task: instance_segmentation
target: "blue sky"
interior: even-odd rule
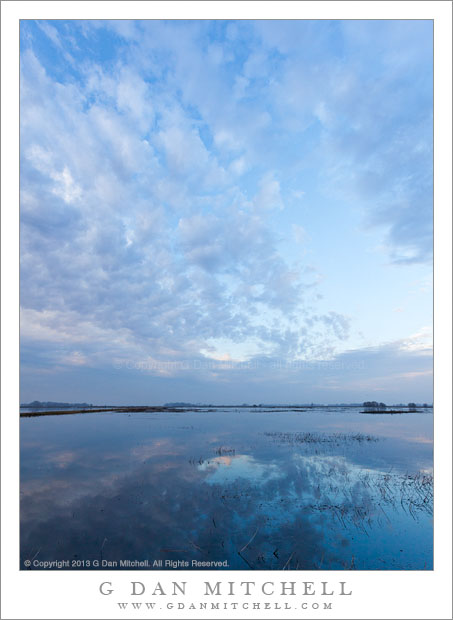
[[[159,403],[178,400],[220,402],[357,402],[373,399],[391,402],[432,401],[432,23],[428,21],[28,21],[21,21],[21,402],[36,399],[118,404]]]

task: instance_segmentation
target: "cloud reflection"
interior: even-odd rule
[[[407,537],[408,523],[418,524],[419,548],[429,549],[429,521],[432,498],[432,479],[428,473],[408,475],[399,470],[391,473],[379,466],[378,455],[388,441],[364,442],[320,442],[310,445],[272,442],[263,434],[250,433],[243,427],[242,450],[233,449],[240,444],[234,432],[221,434],[224,448],[207,433],[193,432],[189,437],[180,429],[158,429],[144,417],[134,426],[129,418],[103,418],[117,424],[116,453],[112,446],[91,450],[82,445],[71,450],[44,445],[40,456],[38,447],[23,463],[21,514],[21,557],[26,560],[38,553],[38,559],[133,560],[228,560],[230,569],[350,569],[353,555],[365,568],[379,568],[379,557],[388,557],[395,563],[391,551],[367,551],[368,539],[379,537],[390,522],[403,541]],[[407,559],[392,566],[397,569],[414,567]],[[27,466],[34,458],[42,465],[38,468]],[[247,451],[243,449],[247,440],[253,440]],[[147,440],[145,429],[155,436]],[[281,419],[300,420],[300,415]],[[266,416],[267,425],[273,418]]]

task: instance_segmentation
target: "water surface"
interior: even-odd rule
[[[226,562],[227,569],[358,569],[399,570],[432,569],[432,412],[428,410],[398,415],[363,415],[358,408],[325,408],[301,410],[262,408],[209,408],[196,411],[137,413],[105,412],[21,419],[21,569],[27,559],[35,570],[46,566],[44,562],[67,559],[70,568],[118,567],[121,560],[148,562],[147,569],[170,568],[173,562],[202,562]]]

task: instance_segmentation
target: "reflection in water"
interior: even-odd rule
[[[21,437],[21,560],[45,561],[75,559],[94,561],[145,560],[176,560],[227,561],[229,569],[432,569],[432,451],[431,438],[432,416],[405,416],[407,428],[398,421],[401,439],[387,420],[382,428],[362,419],[356,411],[296,413],[292,412],[260,413],[243,411],[240,417],[221,411],[154,416],[110,414],[22,419]]]
[[[232,456],[218,456],[199,464],[198,469],[207,473],[205,481],[210,484],[228,484],[242,478],[251,482],[253,481],[262,485],[266,479],[282,476],[282,470],[274,463],[264,463],[257,461],[250,455],[241,454]]]

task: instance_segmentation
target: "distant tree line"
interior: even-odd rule
[[[78,407],[82,408],[93,407],[93,405],[88,403],[69,403],[65,402],[45,401],[38,401],[36,400],[29,403],[21,403],[19,407],[34,408],[71,408]]]
[[[366,401],[362,404],[365,408],[381,410],[379,409],[386,409],[386,404],[381,402],[382,403],[378,403],[377,401]]]
[[[387,408],[387,406],[385,403],[374,401],[365,401],[363,404],[364,407],[368,409],[379,410],[383,410]],[[407,407],[409,411],[416,411],[418,405],[413,402],[407,403]],[[424,403],[422,407],[426,408],[430,405]],[[403,405],[397,405],[400,406],[405,406]]]

